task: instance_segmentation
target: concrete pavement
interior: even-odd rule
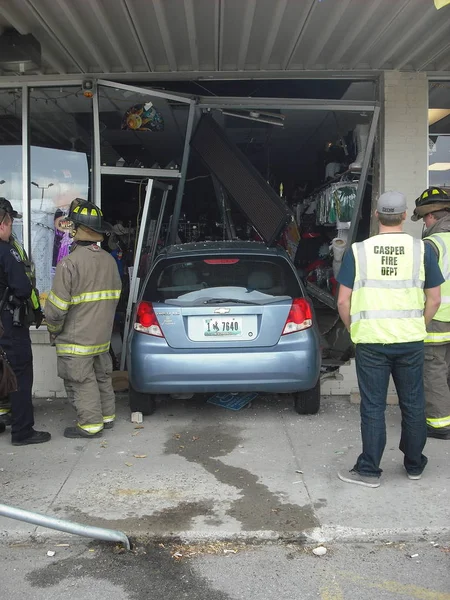
[[[67,440],[62,435],[64,427],[73,423],[74,412],[64,399],[36,399],[36,428],[51,431],[53,438],[49,444],[25,447],[12,447],[9,433],[0,435],[0,486],[2,503],[87,524],[122,530],[132,538],[195,541],[206,539],[283,539],[309,542],[324,541],[449,539],[450,442],[429,439],[425,452],[430,462],[421,481],[409,481],[402,465],[402,455],[398,449],[400,416],[398,406],[387,407],[388,441],[382,465],[384,471],[380,488],[368,489],[340,482],[336,474],[338,469],[352,467],[360,450],[359,408],[343,397],[324,397],[320,415],[302,417],[294,412],[289,398],[275,396],[255,399],[251,407],[234,412],[207,403],[201,397],[188,401],[163,399],[154,415],[145,418],[140,429],[131,423],[125,396],[118,396],[116,428],[104,432],[102,438],[90,440]],[[0,517],[0,534],[6,542],[30,538],[64,538],[68,535]]]

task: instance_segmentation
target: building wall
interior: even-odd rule
[[[408,218],[405,225],[405,231],[420,237],[422,228],[421,222],[415,224],[409,218],[414,208],[415,199],[427,187],[428,175],[428,81],[425,73],[402,73],[395,71],[388,71],[382,76],[380,84],[380,98],[382,105],[378,144],[380,180],[374,187],[382,192],[393,189],[399,190],[406,194],[408,202]],[[46,332],[40,331],[32,331],[35,371],[34,394],[39,397],[50,397],[64,394],[64,387],[56,372],[56,357],[54,349],[49,344]],[[323,381],[323,394],[351,395],[354,402],[359,400],[354,360],[342,368],[336,378],[331,378]],[[391,401],[395,400],[393,383],[390,387]]]

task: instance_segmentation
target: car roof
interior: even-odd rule
[[[280,256],[287,259],[287,255],[284,249],[280,247],[269,247],[265,244],[261,242],[247,241],[242,241],[205,241],[193,243],[179,244],[169,246],[162,250],[158,257],[171,258],[181,257],[187,255],[191,256],[197,254],[219,254],[234,252],[238,252],[242,254],[273,256]]]

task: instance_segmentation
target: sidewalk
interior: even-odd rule
[[[308,541],[427,539],[449,538],[450,442],[429,440],[425,452],[430,461],[421,481],[408,481],[402,465],[402,455],[398,449],[400,415],[397,407],[387,407],[388,441],[382,465],[384,470],[381,488],[369,489],[343,483],[336,476],[337,469],[352,467],[360,450],[359,407],[349,403],[348,398],[324,397],[320,415],[305,417],[295,414],[290,399],[276,397],[258,398],[251,407],[234,412],[195,399],[191,401],[164,400],[153,416],[144,418],[143,429],[130,422],[126,396],[118,396],[116,427],[94,440],[67,440],[62,435],[64,427],[72,423],[75,414],[64,399],[36,400],[36,428],[51,431],[53,438],[49,444],[15,448],[10,443],[9,431],[0,436],[0,486],[2,503],[87,524],[121,530],[132,538],[180,538],[187,541],[206,539],[296,539]],[[32,535],[45,538],[69,536],[65,534],[0,517],[3,541],[23,540]]]

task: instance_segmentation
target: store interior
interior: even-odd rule
[[[374,82],[326,81],[282,81],[223,81],[181,82],[152,84],[152,88],[173,94],[200,95],[204,97],[255,97],[255,104],[249,109],[206,109],[231,142],[247,159],[271,189],[292,212],[292,224],[279,234],[278,243],[286,248],[304,282],[322,290],[317,306],[328,318],[322,318],[323,330],[331,331],[336,323],[333,298],[336,292],[336,277],[348,234],[372,115],[371,111],[282,109],[275,107],[260,109],[257,97],[374,101],[376,92]],[[105,240],[104,248],[114,254],[124,279],[124,289],[128,289],[130,266],[146,264],[145,256],[135,257],[136,238],[141,222],[147,178],[120,173],[120,168],[147,169],[180,169],[190,106],[174,99],[161,98],[145,90],[139,92],[98,86],[101,166],[115,168],[114,174],[101,174],[101,203],[106,219],[114,225],[114,233]],[[32,195],[31,216],[32,249],[38,275],[46,269],[50,275],[41,278],[41,290],[49,287],[56,260],[44,257],[51,233],[56,215],[61,216],[74,197],[93,198],[93,133],[92,98],[87,98],[78,87],[36,88],[30,93],[30,122]],[[196,152],[191,151],[183,194],[177,242],[231,239],[260,240],[261,236],[233,198],[208,169]],[[0,90],[0,180],[6,180],[0,191],[16,204],[21,202],[20,170],[21,98],[17,90]],[[166,244],[177,191],[177,181],[164,180],[173,186],[168,195],[158,242],[158,250]],[[369,175],[357,235],[362,238],[369,234],[371,203],[371,179]],[[160,211],[162,194],[155,193],[151,200],[148,233],[142,252],[148,253],[154,226]],[[123,314],[126,304],[126,290],[120,308]],[[226,204],[220,201],[220,192],[225,192]],[[12,165],[13,147],[19,152]],[[52,263],[50,270],[45,266],[50,259]],[[324,304],[323,297],[331,298]]]

